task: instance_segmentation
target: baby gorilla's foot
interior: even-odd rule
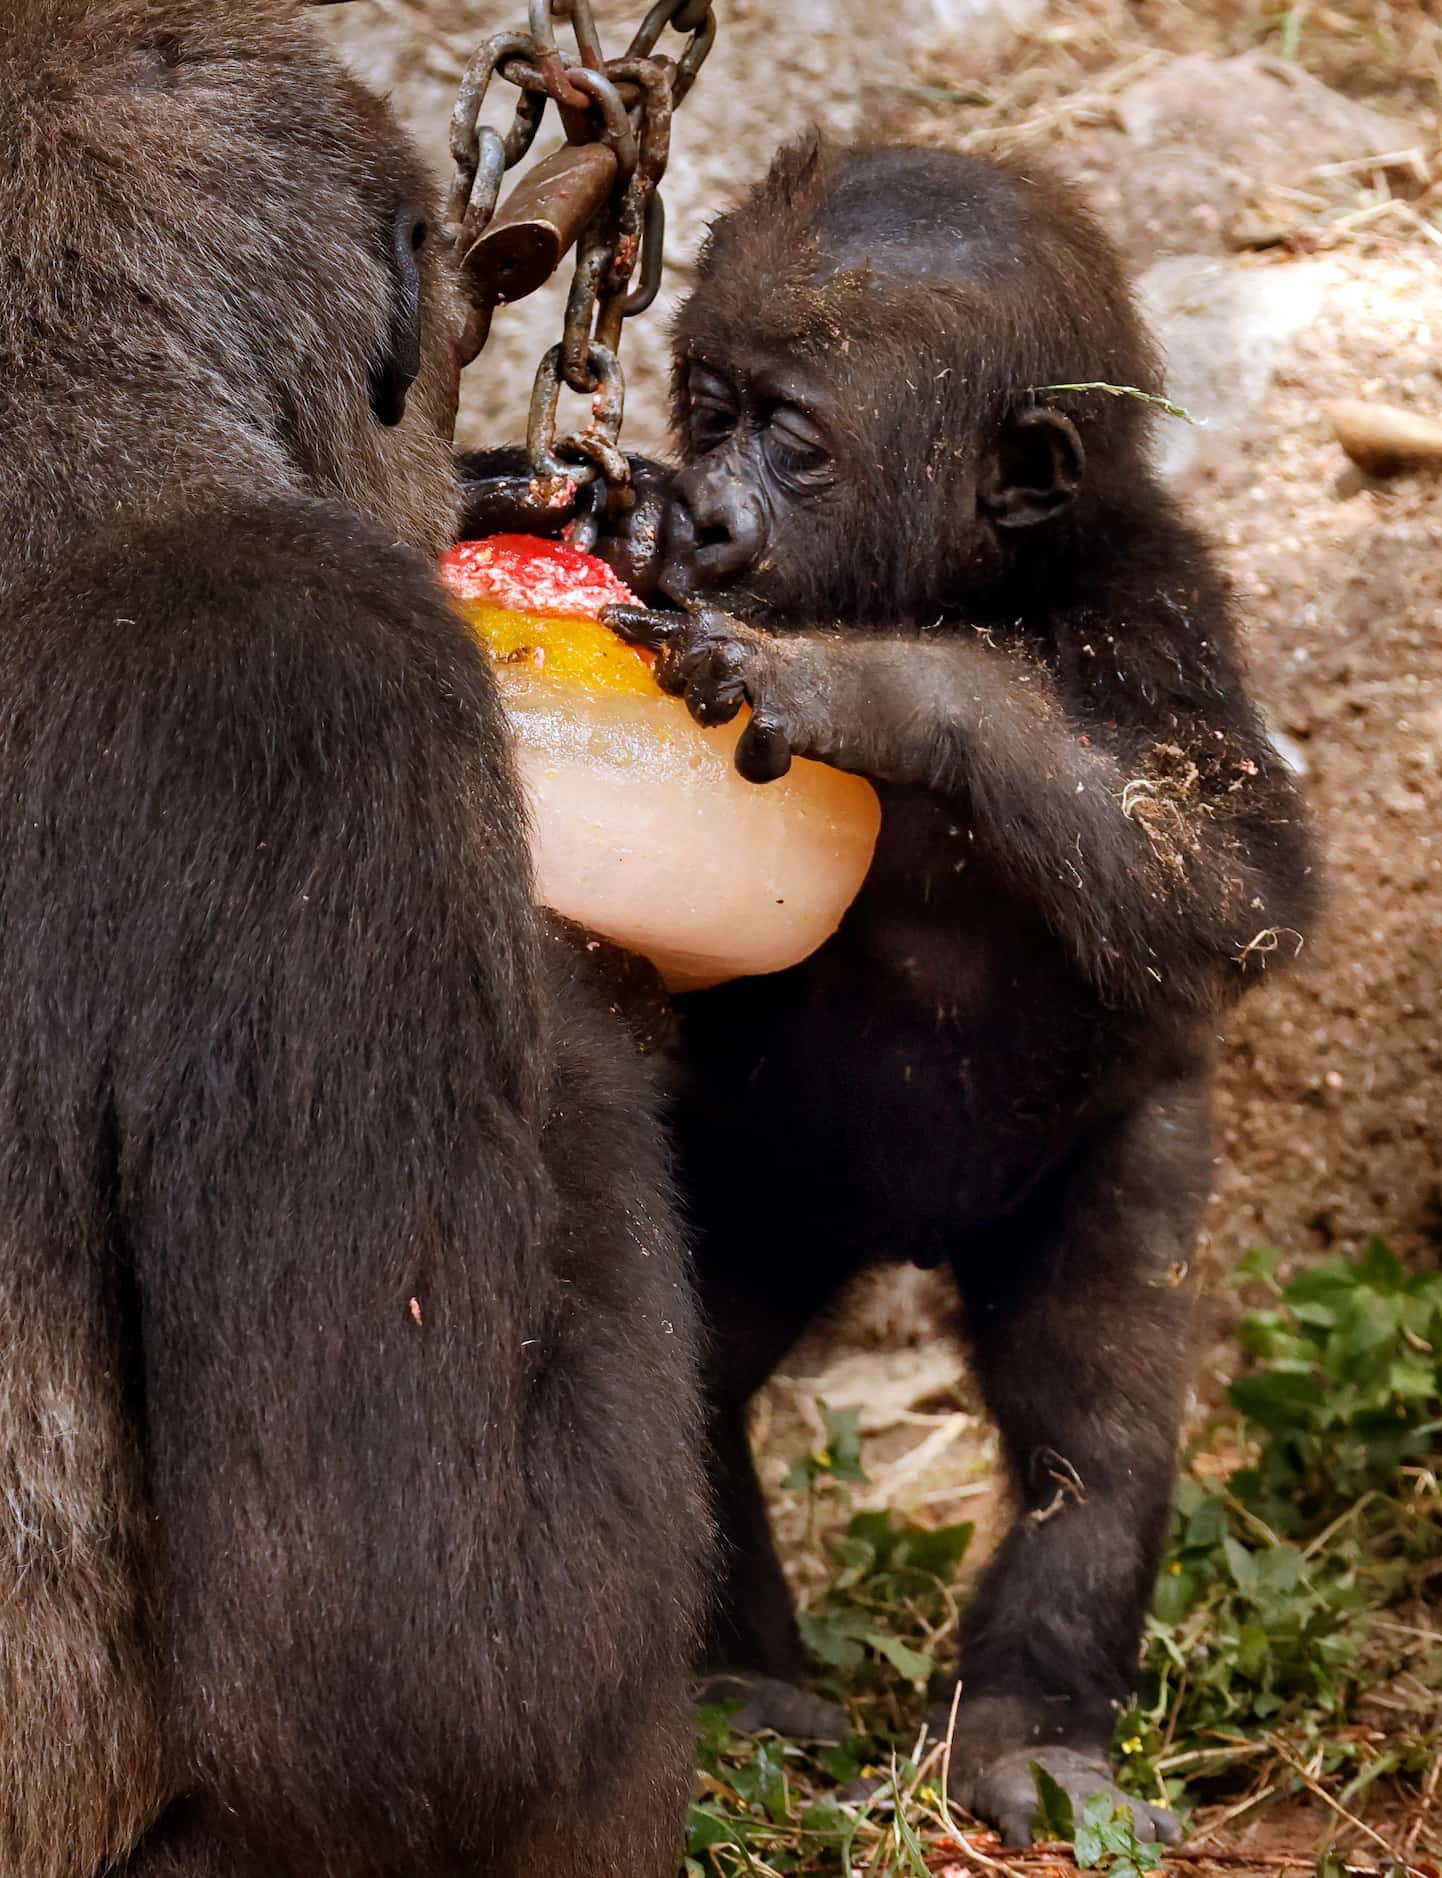
[[[1179,1824],[1171,1813],[1123,1792],[1115,1785],[1105,1753],[1052,1745],[1009,1749],[991,1758],[953,1756],[950,1781],[950,1796],[970,1813],[996,1827],[1009,1846],[1029,1845],[1035,1836],[1031,1824],[1040,1806],[1031,1764],[1040,1765],[1068,1795],[1078,1821],[1088,1800],[1100,1793],[1133,1811],[1137,1841],[1172,1843],[1181,1837]]]
[[[706,1676],[697,1689],[696,1700],[701,1706],[740,1702],[741,1706],[731,1719],[732,1729],[743,1734],[770,1732],[798,1740],[836,1742],[850,1733],[848,1718],[840,1706],[781,1679],[760,1674],[737,1672],[716,1672]]]

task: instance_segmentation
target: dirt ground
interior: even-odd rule
[[[1165,0],[840,0],[833,5],[721,0],[718,51],[677,122],[669,187],[668,295],[681,291],[705,220],[766,163],[779,138],[815,119],[969,147],[1041,148],[1083,182],[1135,265],[1201,431],[1166,439],[1177,487],[1222,548],[1238,588],[1259,695],[1299,765],[1325,842],[1329,911],[1295,971],[1252,998],[1227,1033],[1217,1105],[1219,1157],[1203,1255],[1218,1270],[1262,1240],[1303,1261],[1384,1235],[1409,1263],[1436,1265],[1442,1229],[1442,471],[1371,481],[1347,463],[1325,415],[1332,398],[1373,397],[1442,417],[1442,228],[1432,212],[1442,193],[1442,32],[1436,0],[1338,0],[1337,5]],[[892,1273],[858,1302],[840,1330],[802,1350],[759,1407],[757,1434],[772,1479],[820,1434],[813,1398],[861,1408],[872,1498],[925,1515],[974,1517],[994,1533],[1001,1508],[991,1442],[940,1327],[946,1302],[930,1280]],[[367,74],[388,86],[437,159],[461,58],[480,36],[524,12],[518,1],[370,0],[323,21]],[[506,313],[466,395],[464,434],[493,443],[519,435],[534,360],[559,332],[559,289]],[[645,450],[663,445],[664,312],[629,328],[627,442]],[[793,1500],[777,1502],[802,1585],[816,1570]],[[1206,1338],[1197,1399],[1215,1399],[1227,1345]],[[604,0],[602,25],[636,19],[640,7]]]

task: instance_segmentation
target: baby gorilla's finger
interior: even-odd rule
[[[681,649],[674,645],[663,645],[659,651],[653,671],[655,681],[660,690],[673,697],[681,697],[687,694],[689,684],[687,662]]]
[[[700,615],[692,619],[693,636],[673,649],[674,664],[684,679],[686,703],[696,721],[707,727],[730,722],[748,696],[747,681],[749,662],[748,649],[731,638],[708,638]]]
[[[695,721],[706,728],[730,723],[746,700],[746,687],[740,680],[717,679],[713,673],[690,682],[686,689],[687,705]]]
[[[688,630],[691,618],[685,613],[654,610],[640,606],[614,604],[603,608],[600,622],[629,643],[640,645],[654,651],[663,652]]]
[[[761,785],[779,779],[788,772],[792,761],[792,753],[787,734],[779,721],[759,713],[754,715],[738,742],[734,760],[737,771],[744,779]]]

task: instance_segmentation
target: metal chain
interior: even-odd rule
[[[461,361],[469,365],[485,345],[495,309],[538,287],[575,243],[577,254],[562,338],[540,361],[531,404],[527,443],[539,498],[554,507],[575,506],[571,537],[581,547],[593,546],[605,513],[622,514],[631,502],[629,467],[619,443],[625,384],[619,358],[623,321],[652,305],[662,280],[665,215],[659,186],[667,168],[673,110],[688,93],[716,38],[713,0],[655,0],[622,58],[606,59],[590,0],[528,0],[528,31],[499,33],[482,44],[466,67],[451,124],[451,149],[456,171],[446,216],[470,310]],[[502,180],[534,144],[548,103],[555,104],[567,144],[527,172],[497,216]],[[512,123],[505,135],[478,120],[491,83],[497,76],[520,92]],[[562,387],[592,398],[591,420],[580,431],[556,434]],[[578,57],[564,58],[556,42],[553,15],[570,20]],[[688,40],[677,59],[655,53],[667,27]]]

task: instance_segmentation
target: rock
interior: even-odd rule
[[[1442,463],[1442,421],[1394,406],[1351,399],[1332,402],[1323,408],[1339,443],[1353,461],[1368,474],[1379,476],[1398,473],[1411,468]]]
[[[1221,438],[1234,439],[1270,388],[1279,351],[1287,340],[1315,320],[1323,305],[1328,268],[1322,261],[1296,261],[1269,267],[1245,267],[1203,254],[1162,259],[1140,277],[1137,288],[1146,314],[1163,345],[1167,358],[1169,395],[1197,419],[1199,427],[1164,418],[1158,429],[1157,463],[1164,476],[1178,478]]]
[[[1300,779],[1305,779],[1310,773],[1310,763],[1301,745],[1297,740],[1278,728],[1272,720],[1267,718],[1267,733],[1276,753],[1291,772]]]
[[[1256,51],[1221,60],[1201,55],[1181,57],[1131,87],[1117,100],[1120,126],[1135,143],[1152,149],[1164,143],[1215,144],[1217,154],[1256,181],[1276,183],[1318,164],[1393,151],[1412,142],[1404,126],[1332,90],[1298,66]]]
[[[1415,144],[1415,132],[1405,125],[1337,93],[1296,66],[1254,51],[1224,60],[1198,55],[1176,58],[1122,92],[1115,102],[1115,127],[1092,132],[1072,153],[1058,153],[1136,265],[1183,253],[1222,252],[1242,234],[1268,205],[1269,190],[1315,186],[1314,171],[1322,165],[1390,154]]]

